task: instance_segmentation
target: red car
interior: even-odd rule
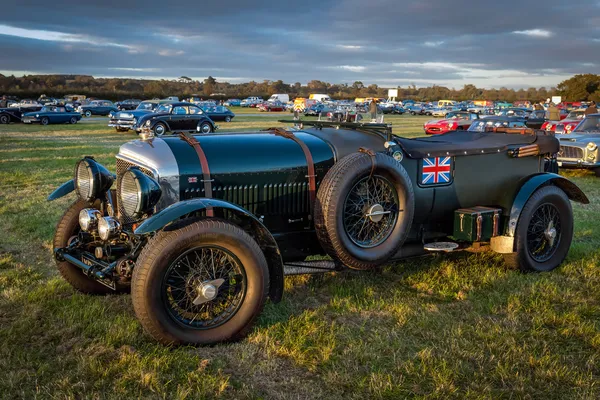
[[[424,125],[425,134],[442,134],[450,131],[461,130],[467,130],[475,119],[479,119],[479,114],[465,111],[456,111],[447,113],[445,119],[428,121]]]
[[[565,118],[561,118],[561,121],[546,121],[543,125],[542,123],[541,129],[551,132],[556,132],[557,129],[563,133],[569,134],[581,121],[585,115],[585,109],[578,109],[570,112]]]
[[[270,112],[276,111],[280,112],[281,111],[285,111],[285,107],[284,105],[280,103],[270,102],[267,102],[260,104],[256,107],[261,111],[265,111]]]

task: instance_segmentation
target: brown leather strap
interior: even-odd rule
[[[314,217],[314,206],[316,199],[316,176],[313,157],[308,147],[301,139],[296,136],[291,132],[280,128],[272,128],[267,129],[277,135],[290,139],[294,141],[299,145],[303,152],[307,163],[308,171],[308,176],[307,174],[309,188],[310,208],[310,218]]]
[[[206,198],[212,198],[212,180],[210,175],[210,171],[207,159],[205,154],[200,144],[194,136],[185,133],[181,133],[180,138],[186,142],[194,148],[197,154],[201,167],[203,175],[204,192]],[[214,211],[212,207],[207,207],[206,211],[206,215],[210,217],[214,217]]]
[[[364,153],[370,156],[371,158],[371,164],[370,178],[372,177],[376,168],[377,163],[376,162],[376,154],[370,149],[362,147],[360,147],[358,152]]]

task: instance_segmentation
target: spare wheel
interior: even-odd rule
[[[382,264],[394,256],[405,241],[412,223],[414,210],[414,194],[411,182],[405,169],[398,161],[383,153],[369,154],[360,152],[348,155],[333,166],[325,176],[318,190],[315,208],[315,225],[318,238],[325,251],[333,258],[353,269],[370,269]]]

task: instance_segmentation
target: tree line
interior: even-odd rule
[[[265,98],[276,93],[288,93],[292,97],[307,97],[311,93],[323,93],[337,99],[353,99],[357,97],[379,97],[386,98],[388,88],[382,88],[375,84],[366,85],[359,81],[349,84],[334,84],[318,80],[311,80],[305,86],[299,82],[291,84],[281,80],[239,83],[219,82],[211,76],[202,81],[196,81],[184,76],[177,80],[153,80],[122,78],[96,78],[86,75],[26,75],[21,77],[0,75],[0,93],[21,98],[36,98],[41,94],[51,97],[61,97],[71,94],[76,94],[112,100],[122,100],[126,98],[162,98],[170,96],[188,97],[194,95],[206,98],[220,99],[227,98],[243,98],[249,96],[261,96]],[[504,87],[497,89],[483,89],[469,83],[459,89],[449,88],[443,86],[417,87],[413,84],[407,87],[398,87],[398,100],[409,99],[420,101],[432,101],[441,99],[468,100],[500,100],[512,102],[519,100],[541,101],[555,95],[562,95],[565,101],[600,100],[600,75],[586,74],[575,76],[560,83],[557,87],[547,88],[510,89]]]

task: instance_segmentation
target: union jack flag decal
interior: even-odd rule
[[[433,158],[424,158],[422,164],[422,176],[421,185],[434,185],[450,183],[452,179],[452,157],[435,157]]]

